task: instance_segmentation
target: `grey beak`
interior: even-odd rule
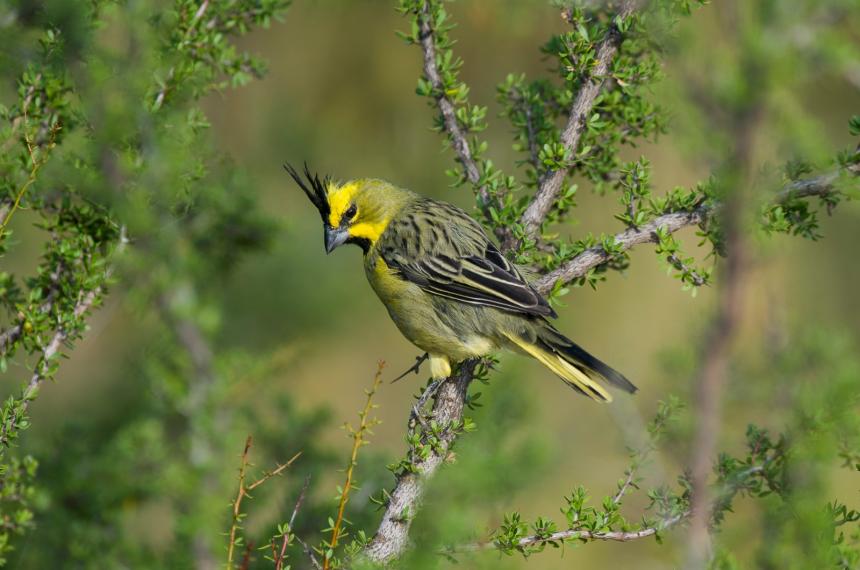
[[[330,253],[339,246],[346,242],[349,238],[349,234],[347,230],[342,228],[333,228],[328,225],[325,225],[324,230],[324,240],[326,252]]]

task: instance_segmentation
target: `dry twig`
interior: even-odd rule
[[[273,477],[279,475],[301,456],[301,452],[297,453],[284,464],[279,464],[275,469],[266,472],[252,484],[246,485],[247,470],[250,465],[249,458],[249,453],[252,446],[252,436],[249,435],[246,440],[241,457],[239,472],[239,482],[237,495],[232,504],[232,521],[228,536],[227,561],[226,565],[228,570],[232,570],[235,550],[238,540],[238,534],[241,529],[241,522],[244,517],[241,508],[244,497],[251,498],[249,493]]]
[[[349,424],[345,426],[352,436],[353,442],[350,458],[346,471],[345,480],[341,490],[336,518],[331,530],[331,537],[327,546],[332,552],[336,547],[341,536],[341,529],[343,524],[345,508],[348,502],[350,493],[353,488],[353,480],[354,470],[356,466],[359,449],[368,443],[366,438],[372,428],[378,421],[370,416],[372,409],[376,407],[373,403],[373,398],[382,381],[382,372],[385,365],[385,361],[379,361],[377,370],[371,388],[366,391],[366,400],[365,405],[359,415],[359,428],[352,428]],[[331,558],[326,556],[323,561],[323,570],[329,570]]]

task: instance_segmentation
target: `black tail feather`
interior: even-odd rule
[[[546,333],[541,335],[540,341],[544,344],[545,348],[561,355],[572,364],[588,373],[593,373],[603,378],[611,385],[632,394],[637,391],[637,387],[619,372],[600,360],[547,324]]]

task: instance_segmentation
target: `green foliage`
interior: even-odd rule
[[[208,91],[241,86],[264,75],[265,67],[263,61],[248,52],[240,52],[231,40],[231,36],[240,36],[257,27],[268,27],[271,21],[289,6],[290,0],[245,0],[227,3],[178,0],[172,10],[158,18],[155,24],[162,29],[166,39],[162,52],[167,74],[157,73],[153,92],[148,99],[152,110],[156,111],[173,99],[187,98],[198,99]]]
[[[208,91],[244,84],[263,73],[261,60],[236,48],[234,38],[275,18],[288,4],[282,1],[220,3],[179,1],[153,19],[143,15],[148,6],[97,2],[70,9],[76,15],[33,35],[40,22],[12,9],[12,31],[23,43],[29,38],[39,46],[3,74],[18,73],[16,100],[0,109],[0,255],[24,243],[43,252],[29,277],[2,273],[2,305],[9,325],[1,332],[0,369],[29,372],[19,395],[6,398],[0,416],[0,466],[3,488],[22,491],[0,498],[0,508],[10,523],[0,528],[0,554],[6,556],[15,545],[11,538],[32,526],[32,477],[37,462],[30,456],[19,457],[16,447],[22,431],[30,427],[29,408],[45,381],[55,377],[62,353],[84,334],[88,313],[100,305],[112,281],[136,281],[131,298],[145,314],[157,306],[165,335],[179,345],[153,346],[138,376],[149,385],[149,417],[130,422],[102,447],[103,458],[118,479],[129,478],[141,465],[122,453],[128,441],[138,441],[171,472],[161,484],[117,488],[115,497],[89,497],[100,507],[96,517],[53,509],[58,521],[66,515],[75,538],[41,554],[29,550],[23,559],[36,566],[58,555],[72,563],[89,560],[96,551],[104,561],[113,555],[153,562],[145,548],[132,548],[107,540],[104,531],[117,523],[130,496],[136,501],[166,500],[183,514],[176,554],[161,560],[167,566],[186,565],[196,535],[210,508],[189,500],[188,488],[215,483],[206,470],[220,461],[214,438],[228,436],[216,413],[231,397],[227,376],[233,354],[214,355],[208,345],[218,327],[219,301],[210,284],[228,273],[241,258],[268,245],[275,225],[258,210],[253,195],[230,164],[209,149],[208,121],[195,102]],[[160,421],[181,417],[186,424],[179,430],[156,429]],[[38,236],[18,221],[24,218],[42,231]],[[51,499],[60,499],[64,487],[53,486]],[[230,415],[241,413],[241,405],[235,405]],[[203,555],[212,544],[201,543]],[[125,34],[129,42],[114,41]]]
[[[281,461],[302,449],[301,471],[316,482],[334,463],[319,441],[328,416],[299,409],[286,394],[272,394],[265,381],[293,360],[290,349],[241,351],[231,344],[225,285],[247,259],[274,244],[279,226],[260,205],[251,180],[215,149],[201,97],[263,77],[266,62],[240,47],[239,38],[280,18],[289,0],[70,3],[47,0],[31,11],[23,1],[0,7],[0,76],[11,89],[0,92],[0,256],[30,255],[23,274],[0,271],[0,372],[24,379],[8,389],[0,414],[0,564],[41,568],[62,563],[80,567],[207,567],[221,559],[227,518],[224,489],[233,488],[234,451],[252,428],[263,464]],[[645,231],[659,258],[687,290],[710,284],[712,274],[662,221],[666,215],[695,215],[703,252],[715,259],[727,254],[720,213],[733,179],[722,166],[705,182],[661,192],[649,161],[631,149],[657,140],[681,106],[655,94],[665,83],[663,66],[677,52],[676,33],[699,1],[654,1],[623,18],[616,3],[563,2],[564,27],[540,48],[552,68],[545,78],[510,72],[496,88],[497,114],[509,121],[520,176],[505,173],[490,159],[486,129],[493,110],[472,102],[454,48],[454,19],[441,0],[399,0],[398,9],[410,21],[401,38],[431,54],[435,65],[419,79],[416,90],[437,112],[433,125],[457,154],[460,167],[448,171],[454,185],[469,184],[476,194],[479,214],[512,258],[542,272],[555,270],[586,252],[600,252],[604,261],[568,282],[556,280],[550,296],[555,303],[574,286],[598,286],[610,272],[629,268],[627,235]],[[407,456],[388,466],[397,478],[415,475],[418,462],[436,453],[457,464],[430,493],[429,516],[416,521],[415,534],[429,547],[407,554],[403,568],[438,564],[437,544],[450,559],[484,547],[522,556],[596,540],[663,539],[689,515],[691,489],[685,474],[673,486],[647,484],[643,474],[679,409],[677,400],[659,406],[645,445],[634,450],[614,493],[595,500],[579,485],[564,500],[561,519],[510,512],[485,542],[461,546],[477,535],[480,508],[501,513],[548,461],[545,435],[530,427],[529,395],[519,385],[495,389],[492,400],[470,391],[465,402],[470,417],[442,425],[418,409],[406,434]],[[757,546],[757,559],[766,567],[857,567],[859,513],[828,492],[827,468],[836,456],[855,472],[860,461],[856,415],[857,376],[849,350],[811,343],[777,359],[778,381],[794,386],[785,425],[748,428],[743,450],[718,456],[714,469],[715,568],[741,567],[742,554],[720,536],[737,501],[754,498],[768,534]],[[735,158],[729,144],[758,108],[772,112],[772,145],[788,160],[779,179],[770,168],[755,182],[763,189],[756,221],[763,231],[820,239],[820,211],[831,212],[856,186],[858,156],[853,146],[834,157],[829,145],[812,144],[793,95],[798,69],[852,64],[856,58],[840,24],[821,29],[813,2],[801,2],[797,11],[766,0],[742,8],[725,61],[697,60],[706,77],[687,76],[689,94],[706,110],[707,162],[723,166]],[[359,555],[372,537],[373,505],[387,506],[382,457],[371,456],[359,490],[350,477],[338,490],[340,512],[332,517],[330,500],[316,501],[298,477],[261,490],[255,505],[296,505],[294,513],[273,508],[231,517],[251,566],[307,564],[308,551],[332,568],[362,563]],[[73,348],[110,290],[133,331],[141,352],[124,360],[123,394],[115,395],[118,419],[76,418],[29,446],[30,408],[46,380],[55,379],[63,354]],[[619,231],[569,237],[587,191],[616,201]],[[534,233],[522,219],[534,196],[557,172],[564,180]],[[476,366],[473,378],[485,384],[497,362],[488,358]],[[807,37],[797,23],[813,25],[813,45],[799,50],[789,39]],[[573,104],[595,84],[600,87],[580,118]],[[16,543],[36,526],[38,548],[15,551]],[[623,512],[636,492],[646,507],[635,519]],[[842,362],[835,370],[810,371],[808,363]],[[616,51],[602,74],[600,52],[609,46]],[[851,118],[848,131],[860,136],[860,117]],[[254,543],[268,560],[251,560]],[[569,128],[581,130],[571,145]]]

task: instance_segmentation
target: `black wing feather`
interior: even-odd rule
[[[502,255],[492,243],[488,243],[484,256],[467,256],[456,258],[444,255],[430,255],[410,263],[400,261],[393,256],[384,256],[387,264],[398,271],[402,277],[416,284],[427,292],[469,304],[492,307],[511,312],[540,316],[557,317],[556,313],[541,295],[530,286],[511,263]]]

